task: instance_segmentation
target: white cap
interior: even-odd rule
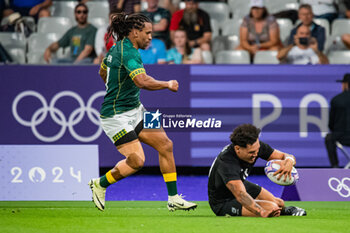
[[[261,8],[265,7],[264,0],[251,0],[250,5],[250,7],[256,7]]]
[[[8,21],[10,25],[13,25],[16,21],[17,20],[21,18],[21,14],[17,12],[16,12],[12,13],[12,14],[8,16]]]

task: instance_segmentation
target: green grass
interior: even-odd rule
[[[207,202],[199,202],[197,210],[188,212],[178,211],[171,213],[166,208],[166,202],[146,201],[115,201],[107,202],[107,209],[103,212],[98,211],[91,202],[76,201],[72,202],[0,202],[0,233],[11,232],[85,232],[103,233],[110,232],[116,233],[123,232],[172,232],[176,233],[189,232],[208,232],[213,233],[230,232],[249,233],[262,232],[301,233],[322,232],[326,233],[335,232],[350,232],[350,202],[287,202],[287,205],[296,205],[307,210],[308,216],[302,217],[285,216],[265,219],[259,218],[235,217],[216,217],[211,211]]]

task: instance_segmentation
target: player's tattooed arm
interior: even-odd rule
[[[264,212],[265,212],[263,208],[255,202],[255,200],[247,193],[245,188],[241,180],[231,180],[226,184],[227,188],[231,191],[236,198],[238,202],[239,202],[248,210],[258,216],[263,216]]]

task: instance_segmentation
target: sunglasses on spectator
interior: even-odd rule
[[[83,10],[78,10],[77,9],[76,14],[83,14],[81,13],[86,14],[89,12],[86,10],[81,11]]]

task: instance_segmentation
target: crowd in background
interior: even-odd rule
[[[350,0],[300,0],[298,9],[283,9],[279,12],[270,15],[264,0],[247,0],[249,4],[249,10],[242,19],[232,17],[237,21],[242,21],[239,28],[238,43],[225,50],[248,51],[251,62],[258,51],[277,51],[275,56],[280,63],[295,64],[328,64],[326,45],[329,35],[324,27],[315,22],[314,18],[326,19],[330,26],[337,18],[350,18]],[[108,0],[110,14],[121,12],[131,13],[140,12],[149,17],[153,23],[153,39],[148,48],[140,52],[144,64],[198,64],[206,62],[203,56],[209,51],[215,56],[217,52],[213,48],[217,35],[213,36],[216,29],[211,20],[210,9],[201,9],[198,0],[186,0],[181,2],[176,0]],[[77,25],[72,27],[56,41],[50,44],[43,53],[44,60],[49,63],[99,64],[108,50],[118,38],[107,37],[107,24],[98,28],[89,23],[89,9],[87,5],[90,0],[81,0],[74,8],[74,18]],[[1,14],[2,21],[1,26],[2,31],[24,31],[14,23],[25,17],[32,17],[36,24],[42,17],[50,17],[51,13],[50,8],[53,4],[53,0],[0,0]],[[291,30],[287,41],[283,41],[280,36],[280,27],[276,18],[289,18],[296,26]],[[340,42],[343,50],[350,49],[350,31],[345,31],[340,37]],[[58,59],[53,56],[60,48],[70,47],[69,56]],[[35,32],[27,29],[26,37]],[[214,1],[225,3],[227,1]]]

